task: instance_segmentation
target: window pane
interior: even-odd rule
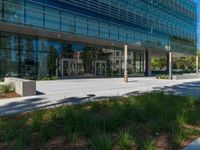
[[[134,30],[129,28],[127,34],[127,40],[129,43],[133,43],[134,41]]]
[[[2,33],[1,36],[1,48],[4,49],[14,49],[18,50],[19,47],[18,40],[19,42],[18,35],[5,33]]]
[[[38,39],[38,51],[37,56],[38,62],[37,60],[38,64],[38,76],[42,77],[43,76],[47,76],[49,72],[48,71],[48,60],[51,61],[50,58],[49,54],[50,55],[49,51],[50,53],[51,42],[49,42],[45,39]]]
[[[2,2],[0,0],[0,20],[1,20],[3,16],[2,15]]]
[[[27,2],[26,5],[27,6],[26,9],[26,24],[32,25],[36,26],[43,27],[43,7],[40,5],[34,4],[36,3]]]
[[[119,40],[122,41],[126,42],[126,26],[120,26],[119,29]]]
[[[24,11],[23,0],[7,0],[9,1],[4,1],[4,18],[7,22],[8,21],[19,23],[24,23]]]
[[[61,30],[67,32],[74,32],[75,31],[74,26],[75,28],[74,22],[75,22],[74,18],[74,14],[73,14],[69,12],[63,11],[62,14],[61,19],[62,19],[61,23],[62,21],[61,26]]]
[[[109,39],[109,24],[108,23],[100,22],[100,37],[104,38]]]
[[[2,49],[1,48],[0,53],[1,58],[0,56],[1,67],[0,65],[1,69],[0,76],[18,76],[19,62],[19,52],[18,50],[8,49]]]
[[[141,32],[139,30],[135,30],[135,44],[137,45],[141,45]]]
[[[39,77],[46,76],[47,76],[48,73],[47,60],[49,53],[43,52],[39,52],[37,53],[38,65],[38,75]]]
[[[49,52],[50,44],[49,46],[47,40],[43,39],[38,39],[38,51],[43,52]]]
[[[82,16],[76,16],[76,33],[85,34],[86,36],[87,32],[87,18]]]
[[[89,19],[88,22],[88,34],[92,36],[98,37],[98,20],[93,19]]]
[[[56,65],[56,62],[58,58],[59,55],[58,52],[61,51],[61,44],[60,46],[59,42],[51,42],[51,45],[49,53],[47,58],[48,64],[47,62],[48,74],[51,76],[55,76],[56,74],[56,67],[57,69]]]
[[[36,38],[28,36],[21,36],[20,41],[20,50],[25,51],[36,51]]]
[[[118,26],[113,24],[111,24],[110,27],[110,39],[114,40],[118,40]]]
[[[51,43],[52,51],[50,51],[57,54],[55,55],[57,55],[61,54],[62,48],[62,44],[61,43],[56,41],[52,41]]]
[[[60,30],[60,11],[56,9],[50,8],[45,8],[45,26],[46,28]]]
[[[34,52],[26,50],[27,51],[21,51],[20,54],[21,64],[20,62],[21,67],[20,65],[21,72],[21,76],[32,76],[32,77],[36,76],[36,52]]]

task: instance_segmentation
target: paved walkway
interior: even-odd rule
[[[200,138],[196,140],[183,149],[184,150],[200,150]]]
[[[124,83],[122,78],[115,78],[113,79],[72,79],[68,80],[48,81],[37,81],[37,87],[38,95],[31,97],[26,97],[0,100],[0,116],[7,115],[17,114],[18,113],[40,108],[43,107],[51,107],[55,105],[64,103],[69,104],[74,104],[83,103],[89,100],[94,100],[105,97],[132,95],[142,92],[159,91],[164,91],[169,93],[173,93],[183,95],[190,95],[200,97],[200,79],[180,80],[160,80],[153,78],[130,78],[128,84]]]

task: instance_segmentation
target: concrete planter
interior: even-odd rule
[[[200,76],[196,74],[184,74],[182,75],[173,75],[172,78],[174,80],[189,79],[192,79],[199,78]]]
[[[23,96],[32,96],[36,95],[36,82],[31,80],[27,80],[16,78],[12,78],[12,77],[10,78],[5,78],[4,80],[6,84],[8,84],[13,83],[15,88],[15,92],[20,95]]]

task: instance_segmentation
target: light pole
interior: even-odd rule
[[[128,83],[128,68],[127,70],[128,64],[127,65],[128,56],[128,47],[126,44],[124,47],[124,82],[127,83]]]
[[[173,52],[169,51],[169,79],[172,79],[172,53]]]

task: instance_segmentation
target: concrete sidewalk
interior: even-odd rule
[[[128,84],[124,83],[122,78],[113,78],[111,79],[72,79],[68,80],[46,81],[37,81],[37,87],[38,95],[31,97],[25,97],[9,99],[0,100],[0,116],[16,114],[23,112],[45,107],[51,107],[56,105],[65,103],[69,105],[83,103],[87,101],[93,100],[97,100],[104,97],[122,96],[129,95],[133,95],[141,92],[160,91],[164,91],[168,93],[183,95],[189,95],[193,96],[200,97],[200,79],[180,80],[160,80],[153,78],[130,78]]]
[[[200,138],[199,138],[184,148],[183,150],[200,150]]]

